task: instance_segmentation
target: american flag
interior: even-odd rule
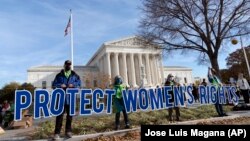
[[[71,25],[71,17],[70,17],[67,25],[65,31],[65,35],[63,36],[65,36],[69,33]]]

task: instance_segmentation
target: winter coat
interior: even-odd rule
[[[113,103],[114,101],[113,107],[113,111],[114,113],[118,113],[124,110],[125,110],[125,108],[122,95],[122,90],[126,89],[125,88],[122,84],[118,85],[115,85],[114,88],[115,92],[115,96],[113,98]]]
[[[61,70],[61,72],[57,74],[53,82],[53,88],[61,88],[61,85],[64,84],[65,84],[68,89],[69,85],[69,84],[73,84],[74,88],[79,88],[81,85],[81,81],[79,75],[78,75],[73,71],[71,69],[71,73],[69,77],[67,79],[64,73],[64,70]],[[66,104],[69,105],[69,95],[66,95]],[[65,88],[64,90],[66,90]]]

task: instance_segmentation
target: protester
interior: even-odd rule
[[[245,103],[249,103],[249,88],[250,90],[249,84],[245,78],[244,78],[242,73],[239,73],[238,77],[237,84],[238,85],[242,96],[243,96]]]
[[[123,114],[125,123],[125,127],[126,129],[130,128],[128,116],[124,105],[122,93],[122,90],[126,89],[125,88],[122,84],[123,82],[121,76],[116,76],[114,80],[114,85],[115,95],[113,99],[114,103],[113,108],[114,106],[113,112],[116,113],[115,116],[115,130],[118,130],[120,127],[120,113],[122,110]]]
[[[3,117],[4,117],[4,116],[7,110],[8,111],[10,109],[10,105],[6,99],[2,105],[2,112],[1,113]]]
[[[237,84],[236,82],[233,86],[237,87],[236,88],[236,94],[240,100],[241,97],[240,90],[240,88]]]
[[[15,106],[13,101],[11,101],[9,102],[10,106],[10,107],[8,111],[11,113],[11,120],[14,120],[14,114]]]
[[[157,93],[157,89],[161,87],[158,85],[157,85],[155,89],[155,93]]]
[[[201,85],[206,86],[207,86],[206,78],[205,80],[204,78],[201,84]]]
[[[208,70],[208,79],[211,84],[215,86],[216,86],[216,87],[218,91],[218,88],[222,86],[222,84],[219,78],[218,79],[218,75],[216,71],[215,70],[215,69],[209,67]],[[215,104],[215,107],[217,112],[220,117],[225,116],[227,116],[226,112],[225,114],[223,110],[222,104],[219,103],[219,100],[217,100]],[[218,96],[217,97],[218,99]]]
[[[193,87],[192,93],[194,97],[195,102],[197,102],[198,101],[199,103],[199,98],[197,85],[196,87],[195,84],[192,84],[192,89]]]
[[[10,109],[10,105],[6,99],[3,104],[3,108],[2,111],[6,111]]]
[[[236,89],[236,92],[235,92],[239,99],[240,99],[241,95],[240,97],[240,90],[238,84],[237,86],[237,81],[231,80],[230,80],[226,83],[228,83],[228,86],[233,87],[237,88]],[[227,91],[227,90],[226,89],[226,91]],[[232,98],[232,95],[231,96]]]
[[[13,101],[10,101],[10,107],[9,111],[14,115],[15,106]],[[14,119],[14,118],[13,117],[13,119]]]
[[[169,101],[172,103],[174,103],[174,99],[173,88],[174,85],[175,87],[176,83],[174,80],[174,76],[171,74],[169,74],[165,83],[165,86],[172,86],[172,90],[171,91],[167,91],[169,92],[167,93],[171,95],[171,99]],[[171,123],[173,121],[172,112],[173,114],[173,109],[175,109],[176,117],[176,121],[179,121],[180,119],[180,112],[179,107],[173,107],[175,108],[170,107],[172,108],[168,108],[168,118]]]
[[[4,122],[4,126],[2,127],[6,128],[11,126],[9,125],[13,122],[14,118],[14,109],[15,107],[13,101],[10,101],[9,104],[10,105],[8,109],[9,110],[6,110],[4,115],[3,118]]]
[[[56,88],[61,88],[65,90],[65,92],[67,88],[79,88],[81,85],[81,81],[79,75],[71,69],[71,62],[70,60],[66,60],[64,63],[64,69],[62,69],[60,73],[57,74],[53,82],[53,87]],[[60,115],[56,117],[56,122],[54,134],[54,139],[59,139],[60,137],[60,133],[62,125],[64,113],[66,112],[67,113],[66,122],[66,128],[65,133],[66,137],[71,138],[72,136],[72,126],[71,128],[72,121],[72,117],[69,112],[70,106],[69,99],[69,95],[66,95],[64,108],[64,112]]]

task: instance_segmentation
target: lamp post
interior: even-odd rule
[[[246,52],[244,46],[243,48],[243,43],[241,35],[240,37],[240,41],[241,47],[243,51],[245,59],[247,66],[249,77],[250,79],[250,71],[249,62],[248,61]],[[236,45],[237,44],[237,40],[236,39],[232,39],[232,44]]]
[[[243,48],[243,44],[241,36],[240,35],[241,48],[243,49],[244,55],[246,62],[249,76],[250,79],[250,73],[249,62],[248,61],[246,52],[244,46]]]

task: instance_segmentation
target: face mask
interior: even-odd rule
[[[68,71],[71,69],[71,66],[65,66],[65,70]]]

